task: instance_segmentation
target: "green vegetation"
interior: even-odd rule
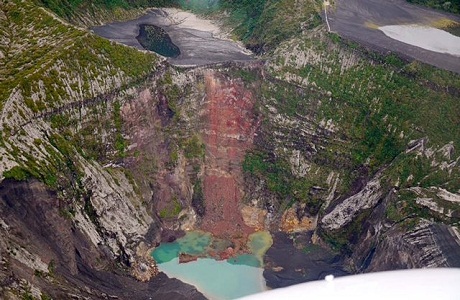
[[[34,296],[29,292],[31,291],[26,291],[22,293],[21,298],[23,300],[35,300]]]
[[[126,10],[135,8],[156,7],[161,7],[170,6],[173,1],[163,0],[97,0],[93,1],[75,0],[34,0],[39,4],[50,9],[59,16],[71,20],[75,20],[80,15],[92,15],[98,12],[101,14],[107,14],[107,12],[112,12],[116,13],[119,9]],[[120,14],[115,14],[115,16],[120,16]]]
[[[381,166],[390,162],[404,149],[408,140],[428,136],[433,144],[440,145],[453,141],[456,147],[460,147],[460,132],[455,130],[460,110],[455,96],[446,92],[451,87],[456,88],[460,81],[458,75],[445,71],[428,72],[429,66],[418,67],[414,64],[408,64],[393,56],[382,57],[375,54],[368,58],[369,53],[357,48],[357,54],[363,57],[361,62],[345,70],[338,59],[340,48],[327,50],[329,54],[320,65],[310,64],[297,68],[286,65],[281,69],[281,73],[296,74],[303,78],[308,78],[310,82],[315,82],[316,90],[326,92],[331,95],[330,99],[322,101],[319,111],[319,119],[330,119],[341,125],[342,134],[351,141],[351,152],[354,165],[359,165],[367,162],[375,171]],[[282,99],[282,109],[292,106],[291,111],[298,112],[299,101],[304,101],[300,106],[310,103],[311,94],[300,98],[281,86],[280,97],[274,95],[275,99]],[[329,45],[325,42],[318,41],[314,44],[307,42],[303,46],[318,53]],[[443,90],[431,88],[430,82],[443,86]],[[367,59],[372,59],[373,64],[368,63]],[[404,71],[410,69],[410,75]],[[420,80],[412,80],[414,76]],[[330,71],[324,72],[325,67]]]
[[[243,170],[253,175],[262,177],[267,179],[267,186],[269,190],[276,193],[283,198],[287,197],[291,193],[290,184],[290,180],[291,176],[288,164],[284,161],[275,159],[270,157],[265,153],[256,153],[248,153],[245,157],[243,164]]]
[[[88,99],[94,97],[94,85],[102,87],[100,93],[118,87],[114,78],[118,78],[129,84],[143,78],[155,69],[157,59],[155,55],[140,52],[132,48],[118,45],[106,40],[63,24],[29,2],[9,1],[2,8],[6,16],[0,23],[0,27],[8,36],[8,43],[0,45],[0,50],[5,55],[5,59],[0,59],[0,79],[0,110],[14,91],[22,96],[26,107],[36,113],[52,108],[56,108],[71,101]],[[69,90],[78,91],[78,99],[73,95],[69,94]],[[23,108],[18,111],[24,115]]]
[[[442,0],[407,0],[409,3],[418,4],[426,6],[437,9],[439,9],[454,13],[460,13],[460,1],[458,0],[452,0],[448,1]]]
[[[129,47],[121,46],[61,22],[30,1],[13,1],[4,2],[0,8],[5,17],[0,20],[0,28],[7,36],[6,43],[0,44],[0,50],[5,56],[0,62],[0,108],[8,119],[20,121],[4,122],[0,140],[3,145],[28,134],[21,126],[37,117],[50,122],[52,132],[42,132],[42,138],[35,138],[31,144],[23,148],[12,144],[9,152],[19,165],[3,174],[7,178],[25,180],[31,177],[37,178],[59,193],[65,190],[67,200],[80,199],[84,193],[81,182],[80,165],[81,158],[94,159],[100,162],[125,157],[126,145],[122,132],[121,105],[118,100],[112,105],[108,104],[115,99],[123,99],[122,91],[143,82],[156,68],[158,60],[155,55],[141,52]],[[86,119],[82,123],[81,116],[82,109],[87,103],[91,104],[85,114]],[[7,100],[15,98],[13,106],[4,107]]]
[[[237,38],[243,41],[247,47],[257,53],[261,53],[275,48],[281,42],[288,38],[300,33],[306,29],[311,29],[321,24],[321,19],[318,13],[322,2],[314,0],[301,0],[294,3],[290,0],[240,0],[232,1],[228,0],[214,1],[210,0],[204,1],[195,1],[179,0],[180,6],[197,12],[210,14],[217,13],[224,11],[229,12],[228,25],[235,28],[233,32]]]
[[[279,112],[289,117],[294,117],[304,115],[308,115],[316,104],[315,103],[320,95],[315,91],[308,91],[308,94],[303,90],[298,88],[298,86],[282,81],[278,81],[272,85],[262,85],[261,90],[262,95],[267,99],[275,100],[276,106]],[[304,105],[309,102],[309,105]]]
[[[243,171],[265,181],[268,189],[282,199],[292,203],[294,201],[308,204],[307,205],[308,212],[313,215],[318,213],[322,203],[321,199],[313,196],[311,192],[312,188],[316,185],[313,178],[305,177],[295,177],[291,172],[290,167],[287,161],[281,158],[275,158],[269,154],[264,152],[248,152],[243,163]]]
[[[29,172],[23,168],[19,166],[16,166],[11,169],[4,172],[3,175],[6,179],[14,179],[18,181],[22,181],[27,180],[30,176]]]
[[[194,136],[184,142],[183,145],[184,156],[188,159],[199,158],[203,158],[205,154],[205,150],[204,146],[206,146],[199,140],[198,136],[194,135]]]
[[[455,149],[460,149],[458,92],[460,88],[460,75],[416,62],[408,62],[394,54],[384,55],[370,51],[357,44],[344,41],[337,35],[305,30],[305,35],[289,40],[290,35],[280,35],[261,21],[271,6],[276,8],[274,15],[287,17],[285,12],[266,1],[260,14],[256,17],[251,30],[246,30],[247,36],[235,30],[249,44],[268,46],[268,40],[283,41],[271,57],[271,77],[266,74],[255,92],[260,100],[256,107],[263,116],[257,149],[247,154],[243,164],[245,173],[262,181],[268,190],[284,203],[305,202],[312,213],[318,212],[325,196],[321,191],[325,189],[327,175],[332,171],[341,176],[335,193],[344,195],[361,180],[366,180],[382,170],[386,180],[382,184],[389,187],[396,183],[401,190],[399,198],[388,206],[386,217],[392,222],[397,222],[408,228],[413,227],[421,217],[452,224],[458,219],[443,216],[415,202],[416,195],[402,190],[416,186],[427,189],[433,186],[441,187],[453,192],[460,190],[460,173],[457,169],[439,168],[440,164],[446,165],[453,162],[436,154],[430,157],[414,153],[405,153],[409,141],[427,137],[429,146],[435,150],[452,141]],[[351,250],[351,243],[356,242],[361,231],[361,225],[369,216],[371,209],[362,213],[342,231],[333,233],[329,232],[321,234],[330,244],[346,253]],[[305,176],[294,176],[288,156],[292,149],[299,149],[312,168]],[[258,75],[256,71],[246,70],[237,77],[244,78],[246,83],[251,84]],[[442,203],[441,207],[449,207],[454,213],[459,211],[448,203]],[[331,131],[323,129],[326,122],[331,125]],[[255,34],[262,29],[269,37]],[[315,16],[315,11],[302,17]]]
[[[41,300],[52,300],[52,298],[46,294],[42,293],[41,296]]]
[[[121,110],[121,105],[118,101],[114,103],[114,110],[113,115],[114,123],[114,127],[116,131],[115,138],[115,148],[118,152],[119,157],[122,158],[125,156],[125,152],[127,145],[125,140],[123,136],[122,120],[121,113],[120,108]]]
[[[200,216],[204,216],[205,212],[205,207],[203,189],[201,180],[197,180],[197,181],[193,187],[192,204],[192,205],[195,209],[196,213]]]
[[[409,63],[395,55],[380,55],[317,29],[321,22],[318,12],[322,1],[306,0],[287,0],[185,1],[175,2],[198,12],[213,14],[229,12],[228,24],[236,29],[232,32],[257,53],[272,51],[267,70],[238,69],[229,71],[231,78],[241,78],[259,101],[256,105],[262,121],[254,150],[246,155],[243,164],[244,175],[256,178],[281,201],[281,209],[296,202],[307,204],[306,211],[313,215],[319,212],[331,185],[328,175],[337,179],[336,195],[348,195],[358,180],[365,181],[382,170],[386,178],[385,186],[398,182],[399,198],[391,202],[386,212],[387,219],[392,222],[406,222],[411,227],[420,216],[450,223],[450,220],[416,203],[414,193],[406,190],[415,186],[427,189],[434,186],[457,192],[460,188],[460,172],[432,164],[433,159],[414,153],[405,153],[409,140],[427,137],[431,148],[438,149],[451,141],[456,149],[460,149],[460,107],[458,103],[460,80],[458,75],[415,62]],[[136,86],[157,68],[158,61],[156,56],[118,45],[60,22],[29,1],[12,0],[5,3],[1,8],[5,16],[0,22],[1,29],[7,36],[8,44],[0,46],[4,59],[0,61],[0,110],[15,92],[15,106],[5,113],[11,120],[23,119],[24,123],[46,111],[51,131],[43,131],[43,139],[34,138],[28,150],[11,144],[10,152],[19,165],[3,173],[4,177],[19,180],[37,178],[68,198],[83,200],[85,213],[97,224],[97,215],[82,184],[81,164],[85,160],[96,160],[101,163],[121,161],[129,156],[121,110],[126,88]],[[168,168],[176,167],[180,158],[185,157],[193,186],[192,204],[200,215],[204,214],[203,184],[198,175],[205,152],[204,144],[197,135],[190,134],[184,106],[189,92],[188,87],[175,85],[169,71],[157,82],[155,94],[163,97],[161,120],[169,153]],[[129,1],[36,0],[62,17],[73,21],[86,14],[93,16],[93,11],[113,11],[149,5],[169,5],[174,1]],[[340,233],[324,233],[323,237],[338,249],[348,253],[351,243],[357,240],[362,224],[370,215],[370,210],[363,212]],[[161,218],[175,218],[182,210],[182,201],[174,195],[168,205],[159,212]],[[18,123],[5,124],[0,140],[4,144],[9,138],[27,134]],[[299,157],[308,161],[308,170],[300,175],[293,171],[292,150],[300,151]],[[145,172],[152,172],[156,165],[152,158]],[[38,150],[47,157],[38,160],[33,152]],[[449,162],[437,154],[433,154],[438,162]],[[132,175],[125,173],[131,184],[135,185]],[[64,214],[71,215],[72,210],[63,210]],[[138,151],[135,158],[144,159]]]
[[[439,154],[430,157],[404,152],[409,141],[425,137],[430,141],[426,147],[437,149],[451,141],[457,150],[460,146],[460,133],[457,129],[460,112],[456,92],[460,83],[459,75],[415,62],[408,63],[393,55],[386,56],[370,53],[358,46],[354,46],[353,55],[358,57],[353,65],[344,67],[339,57],[349,52],[349,46],[341,41],[332,39],[330,41],[318,39],[314,42],[300,42],[298,49],[315,53],[322,53],[322,63],[314,62],[299,66],[290,63],[290,54],[285,58],[286,62],[281,69],[273,70],[274,76],[281,77],[285,74],[296,74],[302,78],[308,78],[310,91],[303,96],[296,87],[273,86],[266,95],[272,105],[286,116],[296,120],[306,115],[318,122],[322,120],[331,120],[344,143],[323,143],[322,139],[317,139],[315,143],[316,147],[325,147],[323,151],[319,151],[311,160],[317,164],[330,167],[341,173],[342,181],[338,189],[344,192],[350,191],[357,170],[364,164],[369,170],[371,176],[383,167],[391,165],[383,174],[390,177],[392,183],[399,182],[401,189],[417,186],[428,188],[432,186],[441,187],[454,192],[459,190],[460,174],[457,170],[441,169],[436,165],[432,165],[433,160],[451,162]],[[395,202],[389,204],[386,215],[389,221],[399,223],[406,228],[413,228],[420,218],[432,219],[450,224],[456,222],[456,218],[448,218],[416,203],[417,194],[401,191],[401,197]],[[333,233],[329,232],[322,235],[332,246],[347,253],[360,232],[360,225],[368,215],[363,215],[356,218],[343,230]],[[315,110],[317,115],[308,114],[308,110],[302,110],[302,106]],[[289,183],[292,187],[294,180],[291,176]],[[292,135],[292,131],[286,130],[286,135]]]
[[[413,153],[408,154],[402,154],[394,160],[388,173],[394,180],[401,179],[401,188],[408,188],[412,186],[417,186],[425,188],[436,187],[441,187],[451,191],[455,191],[460,189],[460,173],[453,171],[450,169],[440,169],[438,166],[432,165],[432,159],[428,159]],[[442,163],[443,159],[439,155],[433,159],[435,159]]]
[[[56,264],[54,260],[53,259],[49,262],[48,267],[48,271],[50,276],[54,276],[56,267]]]
[[[182,209],[182,206],[177,196],[174,196],[171,203],[165,208],[161,210],[160,210],[159,214],[161,218],[174,218],[178,216]]]
[[[4,172],[4,176],[8,178],[13,178],[17,180],[25,180],[31,177],[36,178],[48,185],[51,189],[60,190],[68,188],[68,193],[76,195],[80,193],[79,171],[77,169],[77,163],[76,152],[68,140],[57,134],[52,134],[47,142],[44,146],[46,150],[48,158],[46,161],[37,159],[30,150],[23,150],[13,146],[13,150],[11,153],[17,160],[20,165]]]
[[[179,158],[179,153],[177,148],[175,148],[170,151],[169,159],[169,163],[168,164],[171,168],[176,166]]]
[[[254,73],[243,69],[240,69],[238,73],[237,77],[239,77],[246,83],[253,83],[257,81],[257,79],[259,79]]]
[[[99,219],[97,213],[92,204],[91,199],[91,193],[84,195],[84,210],[86,214],[96,227],[100,227],[99,224]]]

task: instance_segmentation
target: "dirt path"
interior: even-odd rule
[[[460,17],[455,15],[440,12],[418,6],[412,5],[403,0],[336,0],[335,7],[328,7],[328,18],[332,31],[338,33],[343,37],[356,41],[364,45],[383,52],[394,51],[405,57],[418,60],[444,69],[460,73],[460,58],[453,55],[433,52],[392,39],[384,34],[378,27],[389,25],[416,24],[437,27],[435,26],[447,20],[460,22]]]
[[[207,99],[207,108],[206,125],[204,136],[206,147],[206,153],[204,185],[204,193],[206,212],[203,221],[202,229],[221,237],[231,237],[244,236],[254,230],[244,224],[239,206],[243,195],[242,189],[243,183],[243,178],[241,165],[246,151],[252,147],[254,134],[257,124],[253,112],[253,96],[250,91],[246,90],[241,81],[234,81],[210,70],[205,76]]]

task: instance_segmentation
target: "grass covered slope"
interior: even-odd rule
[[[353,182],[354,172],[362,166],[366,167],[372,175],[385,168],[389,185],[418,186],[439,186],[456,193],[460,188],[459,170],[455,162],[458,155],[450,154],[444,158],[432,156],[416,155],[407,149],[417,141],[426,140],[425,146],[435,152],[446,147],[459,150],[460,144],[460,135],[457,129],[460,112],[458,98],[460,79],[458,75],[414,62],[410,63],[402,61],[395,56],[381,56],[339,39],[335,36],[318,32],[309,34],[307,39],[294,39],[279,47],[275,53],[275,61],[272,65],[272,72],[275,76],[286,80],[297,86],[312,90],[301,99],[285,92],[271,98],[277,102],[282,101],[283,105],[276,108],[290,118],[297,118],[314,109],[317,124],[326,122],[341,142],[327,144],[315,156],[317,161],[333,162],[340,157],[341,168],[345,168],[344,176],[349,178],[343,182]],[[448,164],[454,162],[449,168],[438,168],[443,159]]]
[[[353,251],[355,243],[363,239],[368,226],[373,222],[382,222],[403,232],[410,232],[425,220],[439,224],[458,227],[460,220],[460,170],[458,149],[460,149],[459,116],[460,75],[415,62],[406,61],[393,54],[380,54],[326,32],[324,26],[293,31],[286,35],[278,35],[277,31],[266,30],[268,23],[256,22],[251,32],[254,44],[263,44],[269,40],[277,40],[276,44],[266,52],[269,74],[242,72],[238,75],[257,90],[259,100],[259,111],[263,119],[256,149],[246,156],[243,167],[247,175],[248,199],[265,199],[261,207],[274,205],[280,213],[292,206],[299,215],[319,216],[318,226],[322,228],[323,237],[346,253]],[[284,10],[281,6],[273,5],[273,15],[288,20],[313,19],[317,11],[303,16],[302,9]],[[348,206],[345,200],[350,198],[358,203]],[[307,0],[304,4],[307,8],[317,2]],[[261,16],[268,11],[270,4],[265,4]],[[257,192],[262,186],[266,193]],[[336,215],[346,216],[339,221]],[[262,30],[265,35],[254,35]]]
[[[53,196],[56,211],[76,230],[83,234],[88,243],[105,247],[109,264],[117,259],[121,266],[128,266],[127,260],[135,257],[134,249],[155,222],[150,215],[130,173],[119,165],[126,152],[127,143],[123,134],[122,105],[136,96],[140,86],[162,69],[162,61],[155,54],[140,51],[99,38],[87,30],[81,30],[61,20],[50,12],[30,1],[5,1],[0,8],[1,51],[0,112],[0,179],[4,186],[13,186],[17,183],[25,188],[24,194],[30,193],[28,186],[35,186]],[[44,279],[40,287],[66,286],[65,273]],[[26,245],[17,245],[11,240],[12,245],[23,248],[35,255],[43,255]],[[32,263],[23,263],[25,272],[34,271]],[[29,199],[36,205],[40,206],[41,197]],[[61,261],[55,259],[54,263],[62,267]],[[14,253],[10,253],[10,258],[14,261]]]
[[[98,0],[94,1],[76,0],[35,0],[37,4],[39,4],[51,10],[59,16],[76,24],[88,25],[101,24],[102,22],[133,18],[141,13],[143,8],[150,7],[164,7],[169,6],[175,1],[165,0]]]
[[[138,84],[156,70],[160,61],[155,54],[146,53],[124,46],[113,43],[67,24],[31,1],[8,1],[3,3],[0,10],[0,29],[3,33],[0,48],[0,109],[1,149],[0,170],[5,176],[20,179],[31,175],[53,187],[67,186],[78,161],[77,148],[81,153],[86,147],[89,157],[100,157],[97,145],[102,141],[103,131],[112,128],[116,129],[104,137],[112,141],[116,151],[123,150],[123,142],[120,136],[121,124],[115,124],[117,112],[111,105],[105,108],[105,115],[99,116],[100,120],[113,114],[115,119],[110,121],[106,129],[99,129],[100,135],[88,131],[86,136],[91,137],[92,143],[86,138],[81,141],[73,130],[82,130],[81,125],[70,123],[66,111],[79,108],[82,119],[82,109],[88,103],[104,103],[126,93],[127,89]],[[15,172],[7,171],[16,165]],[[104,111],[95,111],[96,116]]]
[[[97,275],[105,284],[114,268],[127,270],[129,262],[136,259],[135,248],[152,226],[156,226],[132,177],[125,168],[118,167],[126,152],[127,143],[123,134],[122,105],[138,95],[138,88],[162,69],[162,60],[152,53],[144,52],[108,41],[67,23],[48,10],[30,1],[1,1],[0,8],[0,178],[2,186],[2,219],[19,229],[13,233],[5,227],[0,228],[0,251],[8,265],[0,273],[1,278],[15,278],[6,284],[12,289],[0,291],[0,299],[21,297],[31,299],[29,284],[18,286],[15,281],[34,282],[35,297],[40,298],[39,288],[57,299],[66,299],[73,289],[80,295],[83,286],[92,285],[91,289],[102,290],[90,272],[106,269],[108,275]],[[30,239],[25,227],[12,219],[7,207],[19,208],[23,205],[31,209],[23,221],[43,231],[39,234],[33,233]],[[37,271],[35,261],[43,261],[42,267]],[[79,257],[79,264],[72,262],[74,254]],[[86,250],[79,252],[77,244],[83,245]],[[93,258],[98,261],[95,265],[86,261]],[[66,234],[62,235],[62,230],[72,232],[72,237]],[[25,260],[16,255],[27,252]],[[47,243],[55,238],[60,242]],[[18,297],[8,297],[12,292]],[[85,274],[79,273],[81,266]],[[99,298],[93,294],[90,298]]]
[[[189,9],[198,13],[213,14],[224,12],[228,12],[227,25],[232,28],[234,35],[245,43],[246,47],[257,53],[261,53],[274,48],[282,41],[294,35],[300,34],[303,30],[317,26],[321,23],[319,12],[321,8],[321,1],[301,0],[296,1],[284,0],[279,1],[267,0],[257,0],[251,1],[247,0],[227,1],[229,0],[215,1],[191,1],[179,0],[178,4],[185,9]]]
[[[406,0],[410,3],[418,4],[430,7],[430,8],[441,9],[449,12],[456,13],[460,13],[460,1],[458,0],[452,0],[448,1],[442,0]]]
[[[143,53],[131,48],[117,45],[94,35],[86,31],[82,31],[64,23],[56,18],[50,13],[30,2],[24,1],[9,1],[1,7],[1,29],[4,34],[0,47],[1,80],[0,85],[0,108],[4,108],[7,102],[19,97],[23,100],[25,107],[35,113],[60,106],[67,103],[90,98],[144,77],[154,70],[157,59],[155,55]]]
[[[138,83],[156,69],[159,61],[155,55],[144,53],[134,49],[113,43],[67,24],[31,1],[7,1],[1,6],[0,28],[3,33],[0,46],[0,112],[1,143],[3,155],[0,161],[0,171],[7,177],[22,179],[32,175],[54,188],[68,187],[72,172],[76,171],[76,151],[70,142],[74,137],[66,117],[62,117],[63,111],[84,106],[87,101],[102,101],[115,91],[120,91]],[[96,143],[86,143],[83,147],[94,147]],[[67,129],[60,133],[50,128],[56,129]],[[53,123],[49,124],[46,119],[51,117]],[[7,171],[13,166],[17,167],[11,171]]]

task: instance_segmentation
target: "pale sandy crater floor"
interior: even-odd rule
[[[409,4],[403,0],[336,0],[335,5],[328,8],[329,21],[331,26],[331,30],[344,37],[355,41],[377,50],[385,52],[394,51],[407,58],[414,59],[448,70],[460,73],[460,58],[458,53],[460,38],[453,36],[442,31],[443,36],[439,36],[438,28],[440,24],[448,22],[460,22],[460,16],[445,13]],[[442,46],[434,38],[441,39],[445,42]],[[449,36],[449,42],[445,38]]]
[[[118,22],[92,28],[95,33],[101,36],[114,41],[140,49],[143,49],[135,37],[139,35],[139,24],[149,24],[158,26],[164,29],[168,34],[175,45],[179,47],[181,54],[175,58],[167,58],[172,64],[180,66],[190,66],[203,65],[221,62],[234,61],[249,61],[253,59],[251,52],[243,47],[240,43],[231,40],[211,21],[202,19],[191,13],[175,9],[152,9],[147,11],[145,15],[137,19],[124,22]]]
[[[414,25],[389,25],[378,28],[382,31],[389,37],[407,44],[416,46],[434,52],[450,54],[456,56],[460,59],[460,38],[445,31],[428,26]]]

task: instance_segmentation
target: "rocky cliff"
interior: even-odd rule
[[[131,297],[143,299],[153,296],[163,298],[191,298],[200,299],[204,298],[193,287],[185,285],[177,280],[172,280],[162,275],[149,284],[142,283],[127,275],[116,265],[110,248],[102,241],[95,243],[87,232],[90,223],[70,217],[66,211],[66,207],[56,193],[38,181],[20,182],[4,180],[0,186],[0,210],[2,215],[0,233],[1,260],[2,270],[0,274],[2,299],[13,299],[35,298],[42,299],[107,299],[108,297],[125,299]]]
[[[263,228],[276,233],[274,246],[267,256],[267,280],[274,287],[315,279],[330,271],[338,275],[391,269],[440,266],[459,267],[459,232],[460,181],[458,115],[459,75],[373,51],[327,32],[320,19],[316,2],[304,0],[291,7],[288,1],[257,1],[254,18],[248,13],[234,33],[260,54],[257,62],[240,63],[233,62],[186,68],[174,67],[158,56],[110,42],[93,35],[89,30],[77,28],[30,1],[7,1],[0,10],[2,37],[0,47],[0,131],[0,211],[1,297],[13,299],[23,297],[83,298],[130,297],[201,298],[200,294],[191,287],[161,275],[144,284],[127,274],[151,274],[155,266],[148,264],[149,249],[161,241],[172,240],[188,229],[203,229],[242,244],[246,234]],[[286,30],[277,30],[270,16],[282,17],[285,8],[293,15],[285,20]],[[234,5],[224,1],[230,25],[235,26]],[[286,252],[295,260],[286,262]]]
[[[3,262],[1,295],[6,298],[51,296],[55,298],[84,297],[103,298],[109,295],[124,298],[136,289],[139,298],[154,295],[181,297],[201,297],[193,288],[161,276],[153,284],[143,284],[126,275],[140,266],[138,262],[149,256],[148,249],[161,239],[161,222],[149,206],[152,194],[147,195],[141,182],[136,183],[128,167],[129,160],[126,153],[129,151],[123,112],[129,103],[143,101],[143,85],[153,86],[164,73],[164,66],[157,56],[111,43],[96,37],[87,30],[78,29],[30,2],[8,1],[1,6],[2,53],[1,110],[1,155],[0,170],[2,181],[2,238],[1,251]],[[141,270],[146,273],[152,272],[148,267]]]

